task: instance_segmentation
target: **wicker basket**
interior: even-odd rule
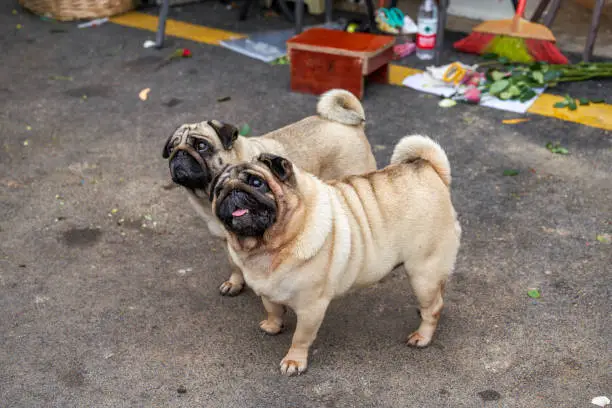
[[[134,0],[19,0],[19,3],[24,7],[37,14],[46,16],[58,20],[64,21],[80,19],[92,19],[113,16],[130,10],[134,8],[135,4]]]

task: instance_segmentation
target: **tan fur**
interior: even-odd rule
[[[341,90],[332,90],[321,97],[317,106],[317,114],[259,137],[247,137],[239,136],[229,151],[224,148],[215,130],[206,122],[183,125],[176,130],[170,141],[177,149],[186,148],[193,138],[203,138],[216,148],[217,153],[206,161],[213,174],[221,171],[225,165],[248,161],[264,152],[277,154],[286,157],[305,170],[325,180],[341,178],[350,174],[358,174],[376,169],[376,163],[364,131],[364,111],[358,99],[349,92]],[[211,233],[218,237],[224,238],[222,227],[213,216],[208,198],[209,191],[185,189],[196,212],[205,220]],[[244,281],[239,269],[234,268],[230,278],[221,285],[220,290],[222,294],[235,295],[241,291]]]
[[[451,200],[449,188],[450,170],[446,156],[440,147],[429,139],[419,136],[403,138],[394,151],[395,163],[381,170],[326,183],[294,166],[294,179],[284,183],[275,178],[264,164],[255,161],[250,167],[265,178],[277,203],[277,220],[261,238],[242,239],[228,232],[228,246],[232,259],[242,270],[247,283],[263,300],[268,316],[261,324],[262,329],[275,334],[282,328],[283,315],[281,305],[291,307],[297,315],[297,324],[291,347],[281,363],[281,372],[288,375],[298,374],[306,370],[309,347],[314,340],[330,301],[353,290],[379,281],[397,265],[404,264],[420,306],[422,320],[418,329],[408,337],[408,345],[423,347],[431,342],[443,305],[444,284],[452,271],[459,246],[461,230]]]

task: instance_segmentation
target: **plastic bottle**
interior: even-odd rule
[[[417,20],[418,29],[416,46],[417,44],[417,57],[422,60],[429,60],[433,58],[435,54],[436,38],[438,22],[438,8],[434,0],[424,0],[419,9]]]

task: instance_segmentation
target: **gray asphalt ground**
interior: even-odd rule
[[[217,288],[229,271],[223,244],[213,239],[179,190],[164,190],[170,175],[160,152],[167,135],[182,122],[215,118],[252,127],[254,135],[265,133],[313,113],[317,97],[289,92],[289,74],[287,66],[270,66],[217,47],[173,39],[172,47],[189,46],[195,57],[157,68],[165,53],[141,48],[153,34],[110,24],[95,29],[77,30],[74,24],[55,24],[24,13],[12,15],[16,2],[0,5],[0,407],[590,407],[591,397],[612,394],[610,362],[610,276],[612,248],[595,237],[612,232],[612,150],[610,132],[539,116],[519,125],[503,125],[501,121],[517,115],[464,104],[448,110],[437,107],[438,99],[396,86],[372,85],[366,91],[367,132],[381,167],[387,164],[394,145],[404,134],[423,133],[438,139],[448,153],[454,172],[453,197],[464,231],[455,274],[447,287],[446,307],[432,346],[422,350],[408,349],[403,340],[418,324],[416,301],[401,270],[395,271],[379,284],[332,303],[313,349],[307,374],[294,378],[281,377],[277,366],[289,346],[295,320],[290,316],[286,332],[274,338],[263,335],[257,327],[264,314],[259,299],[249,290],[235,298],[220,297]],[[544,146],[557,140],[571,152],[568,156],[552,155]],[[535,301],[526,295],[530,287],[539,287],[543,296]],[[152,88],[147,102],[138,99],[140,89]],[[519,169],[517,177],[503,176],[505,169]]]

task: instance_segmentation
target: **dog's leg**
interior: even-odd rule
[[[316,337],[317,333],[325,315],[326,310],[329,304],[329,300],[325,299],[320,300],[298,308],[294,309],[297,316],[297,323],[295,332],[292,339],[292,344],[287,354],[282,360],[280,364],[281,368],[281,373],[288,376],[300,374],[305,371],[307,367],[308,353],[309,349]]]
[[[267,333],[271,335],[275,335],[281,332],[283,328],[283,319],[285,311],[285,307],[279,304],[271,302],[267,297],[261,296],[262,301],[267,313],[267,319],[260,322],[260,328]]]
[[[223,282],[219,288],[221,294],[229,296],[235,296],[239,294],[243,288],[244,284],[244,278],[241,270],[233,261],[230,256],[229,260],[232,269],[232,273],[227,281]]]
[[[443,306],[443,294],[446,277],[441,281],[427,274],[409,273],[412,287],[420,305],[420,314],[422,320],[418,330],[409,335],[407,341],[408,345],[418,347],[424,347],[430,344],[434,333],[438,323]]]

